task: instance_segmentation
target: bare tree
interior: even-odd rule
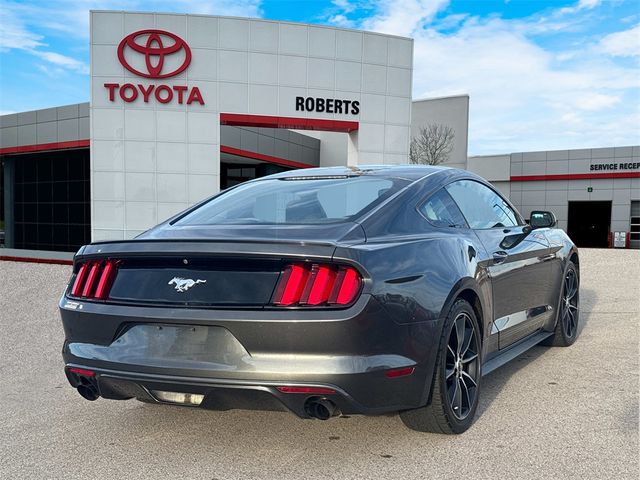
[[[411,139],[409,156],[410,158],[410,163],[416,164],[437,165],[445,162],[448,160],[453,149],[454,131],[450,126],[434,123],[420,127],[418,134]]]

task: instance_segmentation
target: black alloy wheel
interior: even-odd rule
[[[430,403],[422,407],[401,412],[400,416],[405,425],[417,431],[450,434],[458,434],[467,430],[472,424],[477,407],[481,388],[481,336],[475,311],[465,299],[458,299],[451,308],[444,322],[439,350],[433,378]]]
[[[572,262],[567,263],[562,281],[562,288],[558,304],[556,325],[553,334],[542,342],[544,345],[565,347],[573,344],[577,339],[579,332],[579,272]]]
[[[564,277],[563,292],[560,308],[560,316],[564,332],[567,338],[574,338],[577,332],[578,320],[578,281],[575,269],[569,269]]]
[[[447,396],[452,412],[459,421],[466,418],[475,404],[478,391],[478,377],[480,372],[478,358],[478,340],[471,319],[467,313],[461,312],[456,318],[448,339],[445,368]]]

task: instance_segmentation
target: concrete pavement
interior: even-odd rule
[[[640,251],[582,250],[581,255],[582,333],[572,348],[538,347],[485,378],[478,418],[472,429],[460,436],[422,434],[408,430],[397,416],[336,418],[327,422],[303,421],[288,413],[235,411],[223,412],[144,404],[133,401],[84,401],[67,383],[60,354],[63,336],[56,305],[71,272],[66,266],[0,262],[0,478],[107,479],[320,479],[342,479],[511,478],[638,478],[638,409],[639,389]]]

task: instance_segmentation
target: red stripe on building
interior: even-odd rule
[[[640,172],[614,172],[616,173],[588,174],[565,174],[543,175],[510,176],[510,181],[543,181],[566,180],[580,180],[603,179],[630,178],[640,178]]]
[[[220,152],[234,155],[250,159],[258,160],[294,168],[313,168],[313,166],[306,164],[285,159],[273,156],[227,146],[221,145],[220,148]]]
[[[79,148],[85,148],[90,146],[90,140],[86,139],[82,140],[37,144],[21,146],[9,147],[0,148],[0,155],[46,151]]]
[[[273,116],[220,113],[220,122],[222,125],[237,126],[244,126],[270,128],[282,128],[287,129],[310,130],[341,132],[348,133],[359,129],[359,122],[355,121],[349,121],[326,119],[302,118]]]
[[[73,261],[72,260],[40,258],[34,257],[4,256],[0,256],[0,261],[10,261],[23,262],[36,263],[51,264],[72,265]]]

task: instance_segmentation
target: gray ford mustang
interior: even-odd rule
[[[288,410],[303,418],[327,419],[340,414],[376,414],[398,411],[406,425],[421,432],[462,433],[473,423],[483,376],[539,343],[568,347],[578,335],[579,262],[577,249],[564,232],[556,228],[552,212],[532,212],[529,224],[488,182],[464,170],[422,166],[366,166],[298,170],[265,177],[230,188],[129,241],[97,242],[81,248],[75,257],[73,275],[59,305],[66,338],[63,349],[67,380],[85,399],[130,399],[219,410],[238,409]]]

